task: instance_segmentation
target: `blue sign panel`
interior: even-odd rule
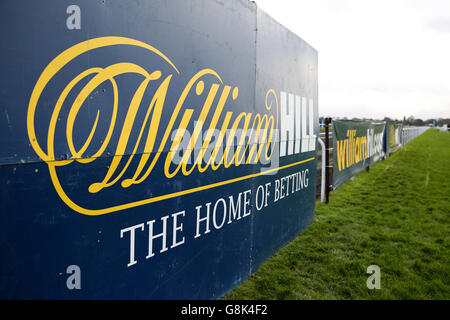
[[[273,20],[249,1],[86,1],[36,1],[23,4],[16,1],[2,1],[1,8],[0,141],[0,181],[3,185],[0,206],[0,299],[218,299],[246,279],[259,265],[310,223],[314,218],[318,120],[317,89],[317,51]]]

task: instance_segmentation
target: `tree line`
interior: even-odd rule
[[[364,121],[368,120],[379,121],[384,121],[399,124],[406,126],[436,126],[440,127],[446,124],[450,127],[450,118],[442,118],[428,119],[424,120],[420,118],[416,118],[412,115],[408,117],[404,116],[403,119],[394,119],[387,117],[385,117],[382,119],[356,118],[357,117],[351,118],[344,117],[334,118],[337,120],[343,120]],[[325,117],[319,117],[319,123],[323,122]]]

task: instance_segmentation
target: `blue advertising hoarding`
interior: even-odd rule
[[[308,44],[275,21],[250,1],[85,1],[44,1],[34,2],[1,1],[2,40],[0,85],[0,181],[2,185],[0,208],[0,299],[218,299],[243,281],[277,250],[307,226],[314,219],[318,121],[317,52]]]

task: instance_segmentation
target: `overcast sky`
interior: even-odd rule
[[[298,35],[319,51],[319,116],[382,118],[386,116],[399,119],[412,115],[416,118],[450,118],[450,0],[256,0],[257,5],[283,25]]]

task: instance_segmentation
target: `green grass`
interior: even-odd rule
[[[331,193],[329,205],[317,202],[315,219],[313,223],[267,261],[241,285],[226,295],[225,299],[450,299],[450,158],[450,133],[429,130],[386,159],[371,167],[370,172],[363,172]],[[381,289],[369,290],[366,285],[368,276],[367,267],[374,264],[381,268]]]

